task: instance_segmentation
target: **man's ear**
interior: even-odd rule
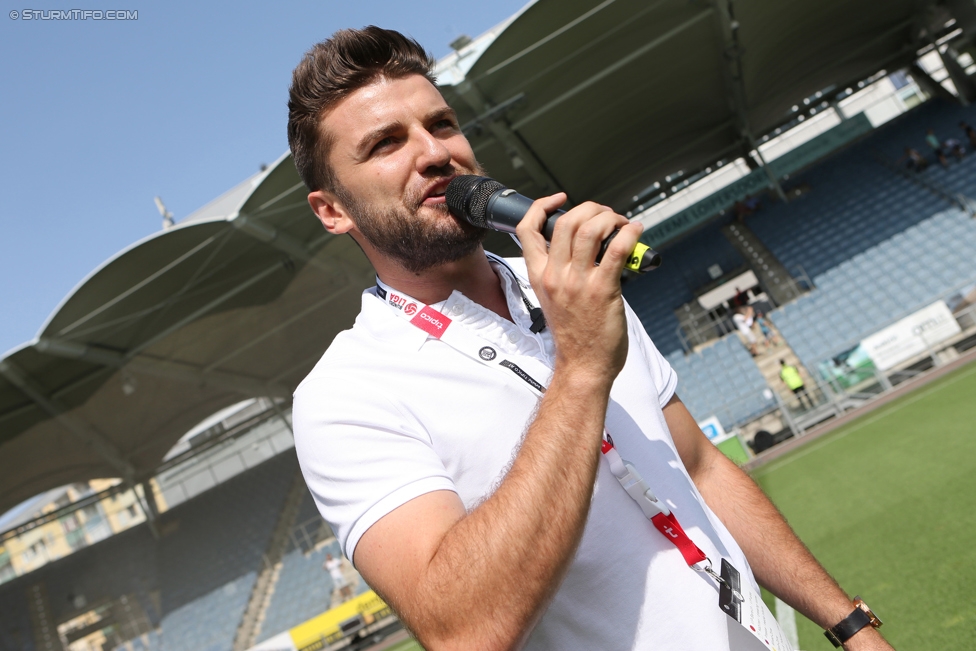
[[[335,235],[347,233],[355,228],[354,223],[341,203],[333,193],[323,190],[315,190],[308,195],[308,201],[311,208],[327,231]]]

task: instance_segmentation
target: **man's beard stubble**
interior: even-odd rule
[[[445,203],[428,209],[443,213],[443,217],[435,220],[422,219],[417,213],[422,205],[423,197],[411,194],[405,198],[404,204],[385,210],[373,206],[361,201],[342,187],[336,187],[336,193],[345,205],[357,227],[369,244],[379,252],[394,259],[408,271],[417,274],[437,266],[459,260],[473,253],[484,239],[488,231],[451,215]],[[480,168],[472,173],[482,174]]]

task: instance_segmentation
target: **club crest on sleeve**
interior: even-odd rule
[[[480,358],[486,361],[490,361],[494,359],[497,355],[496,351],[492,347],[488,346],[484,346],[479,350],[479,354]]]

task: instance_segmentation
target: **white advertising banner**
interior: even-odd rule
[[[296,651],[296,647],[289,632],[287,631],[266,640],[260,644],[251,648],[249,651]]]
[[[873,361],[876,367],[882,370],[887,370],[908,359],[925,353],[941,342],[961,332],[961,328],[944,301],[940,300],[906,317],[886,328],[864,339],[861,344],[865,352]]]

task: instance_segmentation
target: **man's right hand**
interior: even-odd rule
[[[569,370],[578,377],[611,383],[625,363],[627,348],[626,324],[620,282],[624,264],[637,243],[643,227],[599,204],[587,202],[572,209],[557,219],[551,242],[547,244],[541,232],[547,216],[565,202],[565,193],[558,194],[536,200],[516,229],[522,245],[530,282],[538,297],[556,345],[556,368]],[[617,228],[621,230],[608,247],[598,267],[595,262],[600,246]]]

